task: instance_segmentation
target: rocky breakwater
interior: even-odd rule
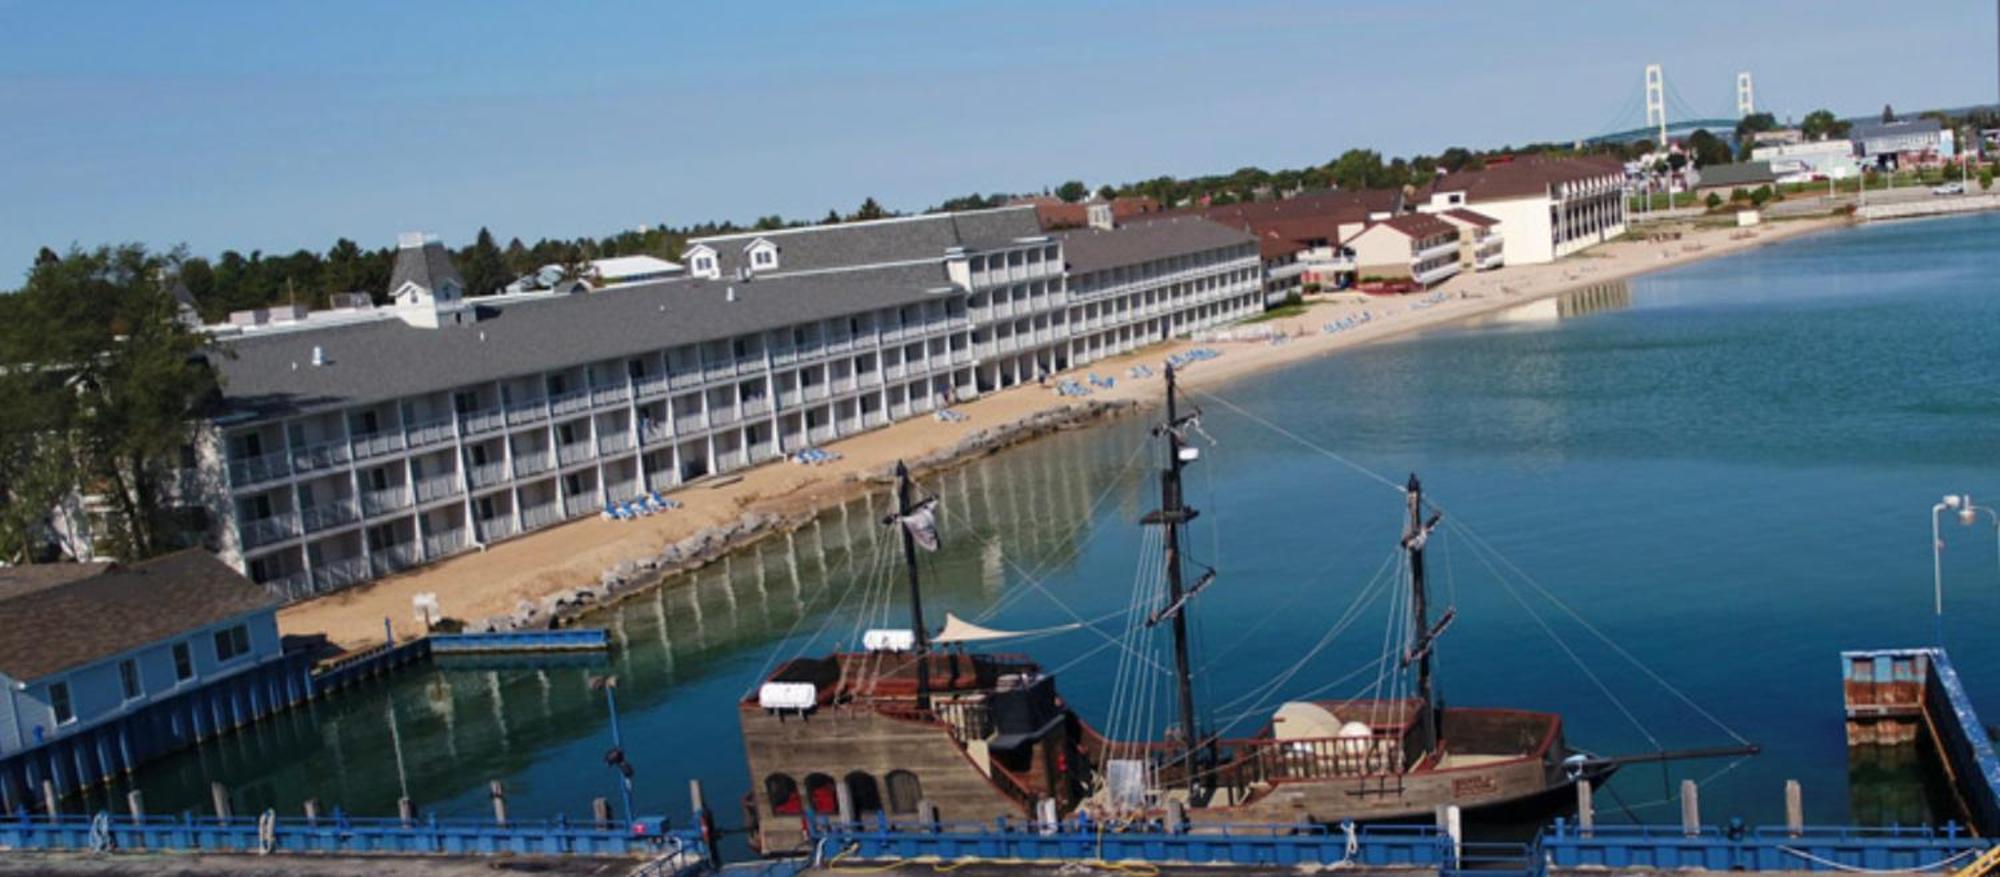
[[[467,625],[468,630],[490,632],[544,629],[565,626],[587,612],[657,586],[670,576],[696,570],[767,537],[795,530],[810,523],[819,512],[894,479],[893,463],[864,472],[850,474],[831,489],[814,493],[815,504],[804,510],[781,511],[749,509],[732,522],[707,528],[666,546],[653,555],[622,561],[601,571],[598,581],[556,591],[537,600],[521,600],[513,612],[487,618]],[[1080,402],[1041,412],[971,433],[949,446],[904,460],[918,474],[942,470],[1054,432],[1086,426],[1136,409],[1137,403],[1129,400]]]

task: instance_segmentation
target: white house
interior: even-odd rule
[[[1627,225],[1626,176],[1621,161],[1601,157],[1549,158],[1536,156],[1492,163],[1481,169],[1469,169],[1439,177],[1430,189],[1428,201],[1417,206],[1424,213],[1439,213],[1466,206],[1500,222],[1504,235],[1504,262],[1517,265],[1547,263],[1625,234]]]

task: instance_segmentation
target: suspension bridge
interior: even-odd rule
[[[1723,136],[1731,135],[1740,119],[1758,112],[1753,74],[1747,71],[1736,74],[1733,106],[1698,104],[1685,99],[1665,76],[1662,65],[1652,64],[1645,68],[1643,90],[1633,93],[1616,114],[1595,129],[1604,133],[1582,139],[1586,143],[1628,143],[1644,140],[1662,144],[1677,134],[1683,136],[1704,128]]]

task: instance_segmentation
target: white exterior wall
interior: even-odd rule
[[[1499,228],[1503,230],[1504,261],[1510,265],[1542,264],[1554,261],[1557,256],[1550,212],[1554,202],[1544,196],[1518,199],[1483,201],[1469,208],[1500,221]]]

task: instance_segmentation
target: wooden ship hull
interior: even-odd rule
[[[1100,819],[1106,794],[1098,779],[1113,759],[1142,763],[1158,789],[1181,790],[1187,780],[1168,743],[1125,744],[1104,740],[1054,695],[1054,683],[1023,660],[974,655],[931,656],[933,704],[924,710],[914,702],[910,657],[854,654],[791,662],[771,677],[794,685],[816,679],[813,706],[774,710],[747,696],[738,709],[753,789],[744,802],[755,848],[772,855],[798,851],[805,842],[807,814],[873,825],[921,826],[929,818],[958,823],[1034,820],[1045,798],[1065,820],[1081,813]],[[1455,805],[1472,818],[1538,819],[1573,805],[1573,785],[1580,777],[1602,781],[1614,768],[1572,764],[1558,715],[1531,711],[1452,707],[1438,711],[1439,745],[1419,745],[1421,705],[1401,700],[1392,717],[1376,702],[1321,702],[1330,712],[1382,716],[1370,738],[1285,738],[1272,732],[1220,744],[1201,800],[1191,802],[1179,791],[1154,796],[1121,813],[1120,820],[1164,820],[1172,800],[1193,829],[1221,824],[1431,821],[1439,807]]]

